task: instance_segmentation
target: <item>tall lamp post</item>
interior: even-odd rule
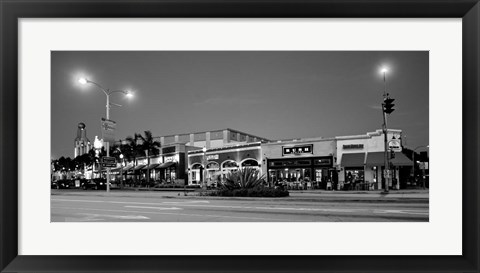
[[[388,151],[388,147],[387,126],[387,118],[383,104],[382,107],[384,124],[383,122],[384,143],[384,167],[385,165],[384,171],[384,175],[385,187],[384,191],[387,192],[389,191],[389,172]],[[384,87],[384,91],[383,95],[384,101],[387,97],[386,88],[386,74],[388,70],[384,68],[380,71],[383,73]]]
[[[128,97],[132,97],[133,95],[131,92],[123,90],[117,90],[111,91],[108,89],[106,89],[99,84],[95,82],[89,80],[85,78],[79,78],[78,82],[85,85],[86,84],[92,84],[99,88],[106,96],[106,119],[110,121],[110,105],[111,107],[110,99],[110,95],[114,93],[122,93]],[[110,190],[110,167],[107,167],[106,191],[109,192]],[[110,148],[109,141],[106,142],[106,147],[107,157],[111,156],[110,155]]]
[[[207,172],[206,167],[207,167],[206,154],[207,148],[205,147],[202,148],[203,154],[203,160],[204,164],[202,165],[204,165],[203,174],[203,181],[204,187],[206,190],[207,186],[207,182],[206,177]]]
[[[415,151],[421,148],[427,148],[428,150],[429,146],[430,145],[427,145],[423,146],[419,146],[414,149],[412,153],[412,159],[413,163],[412,166],[413,178],[415,182]],[[423,182],[423,189],[425,189],[425,180],[426,179],[422,178]]]

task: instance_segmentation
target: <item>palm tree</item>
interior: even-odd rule
[[[139,134],[135,133],[134,137],[128,136],[126,139],[126,144],[124,145],[124,149],[122,150],[127,161],[130,162],[133,160],[135,168],[137,166],[137,162],[136,158],[140,155],[141,155],[141,145],[137,145],[137,139],[139,138]],[[136,175],[134,175],[134,182],[136,182]]]
[[[154,140],[151,131],[144,131],[144,136],[140,135],[138,135],[142,142],[141,146],[142,150],[146,152],[147,160],[147,186],[149,185],[150,177],[150,171],[148,168],[150,165],[150,156],[153,155],[158,155],[161,144],[160,142]]]

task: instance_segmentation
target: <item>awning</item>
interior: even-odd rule
[[[342,155],[341,164],[342,167],[358,167],[362,166],[363,167],[365,160],[365,153],[348,153]]]
[[[132,170],[136,171],[144,168],[145,166],[145,164],[142,164],[137,166]]]
[[[162,164],[161,163],[158,167],[157,165],[157,169],[162,169],[170,167],[176,164],[176,162],[167,162]]]
[[[384,166],[384,152],[372,152],[367,154],[367,165],[380,166]],[[406,157],[403,153],[399,152],[395,153],[395,158],[389,160],[391,161],[394,166],[410,166],[412,165],[412,161]],[[390,158],[390,153],[388,155]]]
[[[126,172],[132,169],[134,166],[127,166],[123,168],[123,172]]]
[[[129,169],[133,168],[133,166],[126,166],[128,167],[123,167],[123,170],[126,171],[131,170]]]
[[[149,169],[147,170],[153,169],[160,165],[161,164],[155,164],[157,163],[153,164],[150,164],[147,169]]]

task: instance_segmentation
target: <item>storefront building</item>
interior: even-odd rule
[[[230,129],[189,134],[188,142],[179,135],[172,137],[181,141],[173,142],[168,137],[162,137],[163,144],[158,155],[151,156],[149,165],[146,157],[137,158],[135,162],[123,163],[112,170],[117,179],[144,181],[150,175],[150,181],[191,185],[213,185],[225,179],[228,174],[247,167],[257,169],[270,185],[282,185],[290,189],[362,190],[385,189],[383,174],[385,167],[385,145],[383,131],[379,130],[362,135],[340,136],[329,138],[312,138],[272,141]],[[388,152],[389,160],[392,177],[389,182],[389,189],[404,189],[412,168],[412,161],[400,152],[395,153],[395,157],[390,159],[392,153]],[[388,129],[387,142],[391,143],[395,140],[401,139],[402,130]]]
[[[204,181],[206,181],[208,186],[225,179],[229,173],[237,171],[239,168],[248,167],[261,170],[261,142],[256,142],[254,143],[238,144],[234,146],[221,147],[208,149],[204,152],[202,148],[194,150],[188,152],[188,185],[199,185]]]
[[[346,136],[336,137],[337,163],[339,167],[339,188],[347,188],[368,190],[375,189],[385,189],[385,183],[383,173],[385,165],[385,144],[384,135],[382,129],[377,131],[361,135]],[[389,187],[393,189],[400,189],[400,181],[404,181],[405,173],[411,171],[412,161],[400,152],[395,153],[395,157],[390,159],[392,153],[388,152],[390,164],[390,168],[393,172]],[[401,139],[402,130],[397,130],[389,129],[387,133],[387,144],[393,139]]]
[[[173,143],[161,148],[158,155],[153,155],[149,158],[150,164],[148,164],[148,160],[145,156],[137,158],[134,162],[130,162],[116,168],[123,173],[125,181],[145,181],[148,174],[152,182],[171,183],[184,184],[187,177],[185,171],[186,157],[186,151],[189,149],[182,143]],[[116,178],[121,180],[121,177]]]
[[[335,164],[335,139],[311,138],[313,139],[304,139],[280,141],[262,144],[262,151],[264,164],[262,168],[267,177],[267,182],[272,185],[283,185],[290,189],[330,189],[338,182]]]

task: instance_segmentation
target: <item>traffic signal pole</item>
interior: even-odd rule
[[[384,166],[385,164],[384,173],[384,181],[385,183],[384,192],[388,193],[389,191],[389,173],[390,173],[389,169],[388,150],[388,146],[387,127],[387,115],[384,110],[383,112],[383,119],[384,123],[383,123],[384,143]],[[385,104],[382,104],[382,109],[385,109]]]
[[[393,108],[394,104],[393,103],[394,99],[391,99],[386,91],[386,74],[387,70],[383,68],[384,90],[382,108],[383,119],[384,147],[384,175],[383,173],[385,183],[384,192],[387,193],[389,192],[390,178],[391,176],[390,171],[388,149],[388,138],[387,134],[388,130],[387,123],[387,114],[391,114],[394,110]]]

